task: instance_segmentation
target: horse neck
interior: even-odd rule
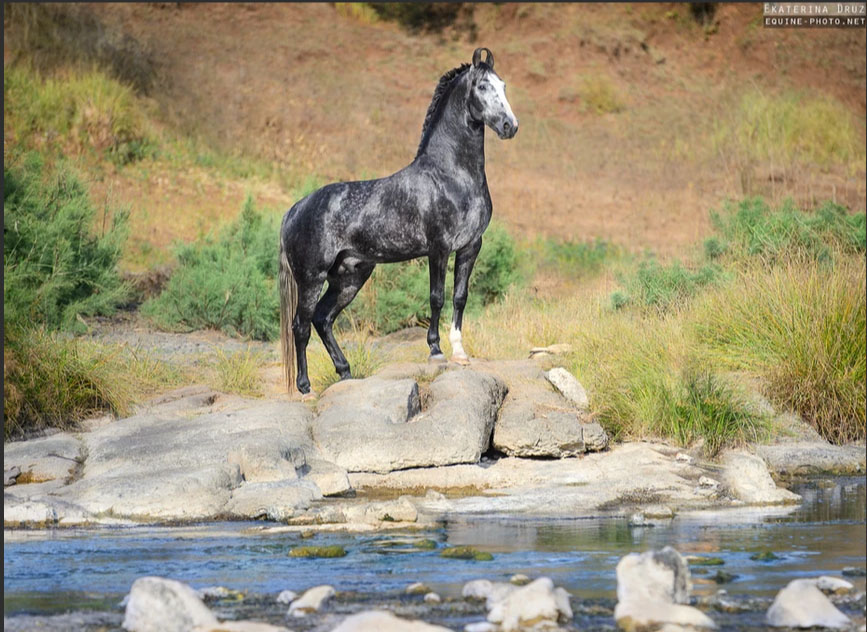
[[[443,110],[430,131],[429,141],[423,153],[436,163],[446,168],[457,167],[484,178],[484,125],[470,120],[466,106],[466,97],[467,87],[465,78],[461,78],[458,83],[450,92],[446,101],[442,106]]]

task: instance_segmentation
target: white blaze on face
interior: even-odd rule
[[[460,330],[456,328],[453,322],[450,330],[449,339],[452,346],[452,350],[453,356],[466,358],[467,357],[462,345],[462,335]]]
[[[505,114],[511,124],[514,125],[516,120],[505,94],[505,84],[502,80],[492,73],[487,73],[485,81],[490,88],[479,93],[479,98],[483,103],[486,116],[493,118]]]

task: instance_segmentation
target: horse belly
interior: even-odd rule
[[[382,215],[374,219],[369,217],[353,233],[352,243],[353,249],[360,256],[379,263],[402,261],[426,255],[429,249],[427,237],[417,217],[413,213]]]

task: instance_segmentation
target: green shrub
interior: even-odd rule
[[[388,264],[377,266],[372,277],[348,311],[356,320],[369,324],[377,332],[385,334],[416,324],[430,322],[430,286],[428,262],[423,258],[397,264]],[[508,289],[519,280],[518,269],[518,256],[514,241],[502,225],[493,221],[484,234],[483,245],[470,278],[467,312],[474,313],[504,296]],[[453,255],[449,263],[446,281],[444,315],[449,313],[450,300],[453,293],[454,261]]]
[[[721,238],[712,246],[713,254],[706,241],[706,253],[710,256],[720,256],[727,252],[737,259],[759,257],[768,261],[774,261],[786,256],[806,256],[818,260],[827,260],[833,258],[833,253],[863,253],[867,244],[867,232],[864,213],[848,214],[845,208],[830,201],[822,204],[813,214],[797,210],[791,200],[786,201],[778,210],[772,210],[762,198],[748,198],[736,204],[729,202],[725,204],[721,212],[712,212],[711,217],[714,226]]]
[[[551,239],[540,239],[529,248],[543,265],[559,269],[561,273],[573,278],[594,274],[601,270],[605,264],[620,256],[620,250],[609,242],[597,238],[591,241],[558,241]]]
[[[278,217],[266,216],[255,210],[252,199],[248,197],[238,219],[230,225],[216,238],[209,238],[200,243],[184,245],[177,249],[178,266],[161,295],[144,303],[141,311],[157,325],[172,330],[220,329],[231,335],[238,335],[260,340],[273,340],[279,331],[279,304],[276,284]]]
[[[95,212],[84,186],[73,172],[61,165],[54,174],[47,174],[39,154],[28,154],[21,163],[4,169],[4,323],[44,324],[49,327],[76,328],[79,315],[109,314],[130,295],[128,286],[121,281],[116,268],[128,231],[128,211],[116,211],[108,221],[108,209],[104,209],[101,234],[94,234]]]
[[[125,164],[154,154],[157,148],[147,129],[147,116],[132,89],[98,71],[78,72],[65,77],[43,78],[26,66],[9,66],[4,71],[4,112],[7,126],[17,144],[28,146],[46,146],[64,154],[71,150],[100,152],[117,164]]]
[[[740,274],[737,283],[707,297],[696,318],[696,330],[709,355],[727,369],[744,370],[762,379],[769,397],[777,406],[797,412],[830,441],[839,442],[865,438],[865,360],[867,353],[865,310],[865,260],[857,255],[832,266],[820,266],[808,259],[789,261],[786,265],[748,269]]]
[[[694,440],[700,438],[704,440],[703,451],[706,456],[713,457],[726,445],[747,441],[756,441],[766,434],[765,419],[748,405],[735,391],[707,369],[701,370],[689,369],[682,374],[678,396],[673,403],[675,420],[668,432],[683,445],[688,445]]]
[[[684,312],[674,316],[650,314],[608,313],[596,331],[588,331],[578,340],[582,351],[574,357],[577,364],[573,370],[588,383],[593,409],[598,412],[598,420],[614,439],[656,437],[669,439],[684,447],[702,439],[704,454],[713,457],[723,446],[760,439],[767,435],[769,420],[751,408],[744,394],[722,380],[714,373],[712,363],[697,357],[695,341],[683,329],[680,321]]]
[[[611,297],[612,306],[617,310],[628,304],[653,308],[661,312],[682,306],[702,288],[720,282],[724,276],[722,268],[715,264],[707,264],[694,271],[683,267],[680,262],[675,261],[669,265],[664,265],[653,259],[640,263],[634,272],[624,277],[622,281],[626,287],[626,293],[616,292]]]

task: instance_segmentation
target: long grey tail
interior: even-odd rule
[[[284,242],[281,229],[279,252],[280,269],[279,273],[280,295],[280,330],[282,358],[284,373],[287,383],[287,389],[290,394],[294,394],[296,390],[296,351],[292,325],[296,313],[298,300],[298,290],[296,281],[285,251]]]

